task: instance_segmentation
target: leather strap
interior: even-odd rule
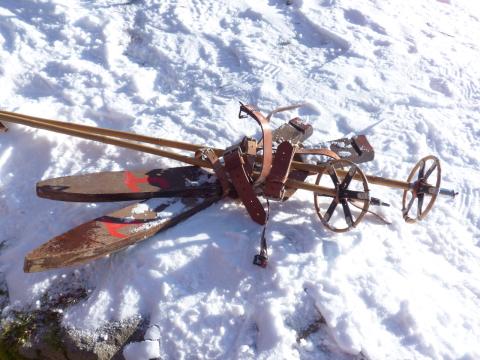
[[[225,168],[237,193],[249,214],[254,221],[261,225],[266,224],[266,213],[262,205],[256,195],[249,176],[246,172],[244,167],[245,163],[242,157],[240,149],[238,147],[229,151],[224,154]]]
[[[222,189],[222,196],[225,197],[230,193],[230,186],[225,169],[220,162],[218,157],[213,149],[208,148],[203,150],[202,149],[202,153],[210,163],[217,177],[220,182]]]
[[[242,113],[245,113],[250,116],[260,125],[262,132],[263,155],[262,162],[262,166],[260,174],[254,183],[256,185],[262,183],[267,177],[270,172],[272,163],[272,134],[269,123],[269,120],[265,117],[257,110],[253,106],[241,104],[239,116],[242,117]]]
[[[255,255],[252,263],[263,268],[266,268],[268,264],[268,249],[266,237],[266,225],[267,227],[266,223],[263,228],[261,237],[260,242],[260,250],[259,254]],[[268,221],[270,210],[269,202],[267,198],[267,215],[266,222]]]
[[[289,141],[284,141],[277,147],[271,171],[266,181],[264,192],[265,197],[276,200],[280,200],[283,198],[285,190],[285,183],[289,175],[291,165],[295,152],[295,148]]]

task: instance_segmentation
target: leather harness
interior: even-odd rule
[[[254,140],[246,138],[239,144],[226,150],[223,155],[224,169],[220,161],[211,149],[205,149],[202,153],[210,162],[222,186],[224,197],[231,192],[231,184],[254,222],[264,226],[260,247],[260,253],[255,256],[253,263],[262,267],[266,267],[268,262],[267,247],[265,235],[268,212],[264,208],[257,195],[261,191],[259,186],[263,184],[263,194],[267,199],[267,209],[269,208],[268,199],[281,200],[285,194],[285,185],[290,173],[291,164],[296,154],[324,155],[336,159],[340,156],[328,149],[308,149],[300,148],[288,141],[283,141],[277,148],[274,159],[273,160],[272,135],[268,119],[252,106],[241,104],[239,115],[240,119],[250,115],[260,126],[262,131],[262,139],[258,143]],[[261,164],[256,163],[258,149],[263,149],[263,154]],[[256,167],[260,167],[260,171],[256,171]]]

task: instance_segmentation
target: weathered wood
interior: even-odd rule
[[[211,168],[211,165],[206,161],[177,153],[160,149],[156,147],[144,145],[133,141],[97,133],[96,131],[84,129],[80,129],[71,126],[67,123],[61,122],[57,122],[54,124],[40,120],[35,120],[27,118],[22,115],[5,114],[5,112],[0,111],[0,119],[5,121],[28,126],[35,128],[46,130],[85,139],[117,146],[172,159],[188,164],[207,168]]]
[[[213,174],[201,168],[189,166],[164,169],[158,169],[142,171],[126,171],[104,172],[70,176],[44,180],[37,183],[36,190],[39,197],[63,201],[88,202],[121,201],[165,197],[208,197],[222,193],[221,186]]]
[[[216,196],[204,199],[195,198],[181,199],[153,199],[132,205],[108,215],[100,217],[92,221],[83,224],[51,240],[30,252],[25,258],[24,267],[24,272],[35,272],[81,264],[86,262],[112,253],[143,240],[184,220],[219,200],[221,196]]]
[[[22,124],[28,126],[39,127],[34,124],[42,124],[45,126],[52,126],[51,128],[43,127],[42,129],[56,131],[54,127],[62,127],[65,129],[76,130],[92,134],[105,136],[145,143],[190,151],[197,151],[205,146],[171,140],[152,137],[135,133],[97,127],[48,119],[12,112],[4,111],[0,111],[0,118],[1,118],[8,122],[14,122],[23,121]],[[213,149],[219,156],[223,153],[223,149]]]

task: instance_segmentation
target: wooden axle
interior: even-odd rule
[[[292,179],[287,179],[285,185],[292,188],[306,190],[314,192],[319,195],[324,195],[334,197],[338,194],[334,188],[329,188],[305,182]]]
[[[370,175],[365,175],[369,183],[403,190],[408,190],[411,188],[411,184],[403,181],[386,178]],[[292,169],[302,170],[311,172],[316,173],[323,171],[324,167],[321,165],[309,164],[300,162],[292,161]],[[341,169],[336,169],[337,174],[341,177],[345,177],[348,171]],[[360,181],[363,180],[359,174],[355,174],[353,178]]]

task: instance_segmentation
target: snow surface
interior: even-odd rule
[[[460,192],[456,200],[441,198],[423,224],[407,225],[401,217],[401,191],[372,186],[372,194],[393,205],[381,211],[393,222],[389,227],[368,216],[355,231],[334,235],[322,227],[315,213],[311,194],[300,192],[286,204],[272,203],[267,233],[271,248],[270,266],[265,270],[251,264],[261,230],[238,204],[223,200],[176,227],[116,254],[76,268],[25,275],[21,269],[25,254],[57,234],[125,204],[80,204],[56,202],[37,198],[33,189],[36,180],[84,172],[176,166],[174,161],[14,125],[8,133],[0,136],[0,241],[4,242],[0,263],[10,293],[10,309],[35,307],[46,295],[61,292],[65,287],[82,286],[89,288],[89,297],[65,312],[64,324],[91,332],[109,320],[121,320],[140,314],[150,320],[144,342],[130,344],[124,351],[125,358],[283,358],[322,359],[354,356],[361,353],[373,359],[478,359],[480,355],[480,151],[480,64],[479,60],[480,8],[477,1],[461,0],[422,1],[270,0],[205,1],[141,0],[1,0],[0,5],[0,108],[12,111],[226,148],[246,134],[260,134],[252,120],[236,118],[239,101],[255,104],[266,113],[276,107],[305,101],[308,106],[273,119],[274,127],[297,114],[316,128],[309,144],[364,132],[376,150],[376,160],[361,166],[368,173],[404,180],[420,157],[433,153],[442,161],[443,186]],[[327,322],[326,338],[314,333],[297,343],[297,335],[317,319],[319,309]]]

